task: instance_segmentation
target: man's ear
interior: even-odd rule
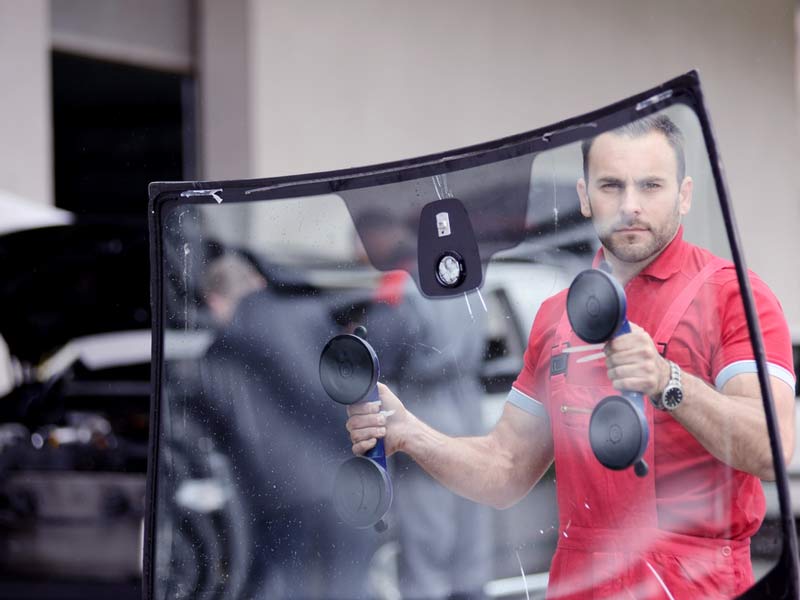
[[[692,177],[686,176],[681,183],[679,191],[679,211],[682,216],[688,214],[691,208],[693,188],[693,182]]]
[[[577,182],[576,188],[579,197],[581,214],[587,218],[591,218],[592,215],[591,206],[589,199],[585,180],[581,177]]]

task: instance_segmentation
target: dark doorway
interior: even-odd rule
[[[61,52],[52,52],[55,188],[56,205],[81,215],[146,217],[147,208],[147,184],[152,181],[191,179],[193,175],[194,137],[191,76],[78,56]]]

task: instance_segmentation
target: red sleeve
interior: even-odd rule
[[[735,276],[720,286],[718,294],[718,305],[720,309],[720,345],[712,357],[712,373],[715,380],[722,370],[742,361],[754,361],[754,356],[738,281]],[[750,280],[762,335],[767,362],[786,370],[790,376],[794,377],[791,337],[780,303],[768,286],[757,276],[750,272]]]
[[[550,298],[543,303],[536,315],[529,336],[527,348],[524,355],[523,367],[512,387],[534,400],[547,407],[549,400],[548,386],[549,376],[549,367],[552,343],[558,323],[565,309],[566,291]]]

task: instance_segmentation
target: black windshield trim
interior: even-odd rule
[[[181,182],[153,182],[149,188],[151,216],[157,203],[166,202],[170,195],[192,194],[181,199],[185,203],[209,203],[217,201],[210,193],[202,195],[203,191],[224,190],[224,202],[254,201],[280,197],[285,198],[332,193],[426,177],[474,167],[562,146],[585,138],[587,127],[599,134],[672,105],[681,103],[697,108],[699,89],[699,76],[694,70],[686,74],[624,100],[595,111],[542,128],[484,143],[445,152],[409,159],[362,167],[272,178]]]
[[[709,116],[704,104],[701,90],[698,84],[696,112],[702,128],[721,209],[731,250],[746,316],[749,334],[758,370],[758,376],[773,457],[780,512],[781,527],[783,539],[781,559],[771,573],[742,596],[746,598],[798,598],[800,590],[797,537],[789,492],[789,484],[768,372],[765,349],[739,233],[723,174],[722,163],[713,133]]]

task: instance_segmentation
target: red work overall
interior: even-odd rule
[[[649,402],[645,402],[645,413],[650,430],[650,439],[644,457],[651,470],[643,479],[636,476],[631,468],[617,472],[602,467],[590,448],[588,430],[592,409],[604,396],[620,394],[610,386],[604,360],[596,360],[582,364],[572,361],[565,373],[551,374],[549,414],[553,433],[560,526],[558,546],[552,564],[547,598],[552,599],[635,599],[732,598],[753,584],[748,540],[733,540],[681,534],[660,529],[656,501],[654,445],[669,443],[678,424],[669,414],[654,410]],[[654,340],[666,343],[703,282],[723,264],[715,261],[700,272],[677,296],[666,312]],[[572,333],[565,313],[557,327],[552,352],[554,356],[561,354],[566,345],[579,345],[584,343]]]

